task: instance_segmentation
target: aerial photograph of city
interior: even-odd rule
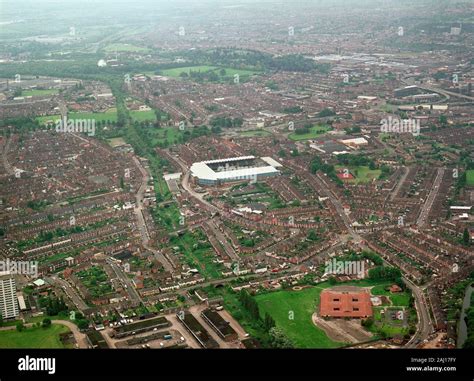
[[[162,368],[175,357],[213,373],[209,358],[243,362],[270,356],[276,368],[279,362],[305,355],[310,363],[318,359],[349,374],[380,379],[382,368],[399,378],[458,380],[474,378],[474,271],[474,0],[0,0],[0,380],[65,378],[77,361],[127,362],[144,360]],[[329,363],[334,356],[354,364]],[[350,368],[365,360],[364,369]],[[76,375],[92,369],[85,365]]]

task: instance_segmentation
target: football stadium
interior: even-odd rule
[[[199,185],[218,185],[229,182],[234,182],[246,180],[256,181],[273,176],[277,176],[281,173],[277,168],[282,167],[282,165],[270,157],[264,157],[258,158],[254,156],[244,156],[240,157],[206,161],[194,163],[191,167],[191,173]]]

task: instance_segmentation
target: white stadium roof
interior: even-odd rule
[[[276,161],[268,157],[262,158],[262,160],[269,164],[268,166],[244,168],[221,171],[215,171],[208,166],[208,164],[216,164],[223,163],[246,160],[255,159],[255,156],[245,156],[233,158],[214,160],[195,163],[190,168],[192,175],[197,177],[202,180],[207,180],[212,181],[234,179],[250,179],[259,175],[275,173],[274,174],[280,173],[275,167],[281,167],[282,165]]]

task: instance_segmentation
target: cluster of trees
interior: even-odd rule
[[[68,308],[62,297],[60,298],[52,297],[49,296],[41,298],[39,300],[40,307],[45,308],[48,316],[55,316],[61,313],[66,313],[68,312]]]
[[[239,294],[239,300],[240,302],[243,306],[249,313],[251,317],[255,320],[260,320],[260,313],[259,309],[258,304],[252,296],[244,289],[242,289]]]
[[[313,174],[317,172],[317,171],[321,171],[327,175],[330,179],[334,181],[337,185],[342,186],[343,184],[342,179],[341,181],[337,175],[334,165],[328,164],[329,163],[324,163],[320,157],[319,156],[315,156],[311,162],[310,165],[310,170]]]
[[[319,239],[319,237],[314,229],[310,229],[308,233],[307,238],[308,239],[312,241],[318,241]]]
[[[307,134],[311,132],[311,129],[313,125],[311,123],[307,123],[302,127],[295,129],[295,134],[300,135],[302,135]]]
[[[350,166],[367,166],[372,170],[376,169],[377,167],[374,161],[374,160],[369,157],[362,155],[356,155],[345,154],[341,155],[338,155],[337,158],[340,164]]]
[[[336,114],[337,113],[333,110],[328,108],[326,108],[324,109],[318,113],[318,117],[324,117],[335,116]]]
[[[468,228],[465,228],[463,234],[462,243],[466,246],[470,246],[471,242],[471,240]]]
[[[195,50],[181,53],[189,60],[197,64],[206,64],[223,66],[243,69],[264,70],[278,70],[296,72],[305,72],[316,71],[328,74],[331,65],[318,63],[299,54],[295,54],[277,57],[270,54],[251,50],[241,50],[226,48],[218,48],[210,50]]]
[[[474,294],[471,294],[471,305],[469,309],[467,309],[466,313],[465,320],[467,327],[467,338],[463,344],[463,348],[472,349],[474,349]]]
[[[219,127],[224,128],[237,127],[241,127],[243,124],[243,119],[239,117],[234,118],[228,117],[223,117],[219,116],[221,117],[216,117],[214,118],[210,121],[211,127]]]
[[[270,343],[273,348],[286,349],[290,349],[294,348],[294,345],[292,341],[285,334],[281,329],[277,327],[274,327],[269,330],[270,339]]]
[[[36,130],[40,128],[40,125],[38,121],[34,119],[26,117],[18,117],[16,118],[12,118],[0,120],[0,130],[4,136],[9,136],[12,132],[21,134],[27,132]],[[5,128],[9,126],[11,128]]]
[[[289,113],[294,114],[302,112],[304,110],[299,106],[290,106],[292,107],[287,107],[283,109],[284,114],[285,113]]]
[[[264,331],[264,336],[272,348],[293,348],[294,346],[290,339],[288,338],[280,328],[276,327],[275,321],[270,314],[266,313],[263,319],[261,317],[258,304],[252,296],[244,289],[242,289],[239,294],[239,300],[242,305],[248,312],[252,318],[257,328]]]
[[[369,270],[369,277],[370,279],[379,280],[385,280],[394,281],[398,283],[400,281],[401,283],[401,272],[398,268],[385,266],[378,266]]]

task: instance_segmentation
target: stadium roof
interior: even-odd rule
[[[279,171],[273,167],[269,166],[249,168],[245,168],[227,171],[216,172],[211,169],[205,162],[200,162],[198,163],[194,163],[191,167],[191,171],[193,175],[201,179],[211,180],[240,179],[250,179],[255,176],[272,173],[279,173]]]
[[[214,171],[208,164],[222,164],[226,163],[257,159],[255,156],[243,156],[241,157],[237,157],[199,162],[192,165],[191,168],[192,175],[198,177],[199,179],[213,181],[235,179],[235,180],[244,179],[251,179],[258,175],[269,174],[277,174],[280,172],[274,167],[281,167],[281,164],[269,157],[260,158],[269,165],[268,166],[254,167],[250,167],[235,169],[231,169],[219,171]]]
[[[255,159],[255,156],[243,156],[239,157],[236,157],[224,159],[211,160],[202,162],[202,163],[207,164],[216,164],[230,162],[248,160]]]

